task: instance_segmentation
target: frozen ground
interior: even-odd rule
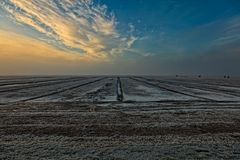
[[[0,159],[125,159],[212,159],[240,159],[240,79],[201,78],[149,77],[120,77],[120,86],[117,77],[48,77],[0,77]],[[119,96],[123,96],[123,100],[119,100]]]

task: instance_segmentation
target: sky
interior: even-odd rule
[[[141,74],[150,75],[173,75],[177,74],[190,75],[196,75],[200,74],[209,75],[227,75],[240,76],[240,0],[203,0],[199,1],[189,0],[0,0],[0,75],[25,74],[23,75],[34,74],[38,75],[49,74],[69,74],[73,75],[90,74],[130,74],[137,75]]]

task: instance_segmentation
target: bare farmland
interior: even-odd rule
[[[118,78],[113,76],[109,77],[69,77],[65,76],[51,77],[19,77],[0,77],[0,159],[240,159],[240,79],[161,77],[137,77],[123,76]]]

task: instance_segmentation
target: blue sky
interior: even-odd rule
[[[240,7],[240,2],[235,0],[205,0],[201,1],[183,0],[182,1],[176,0],[165,0],[161,1],[157,0],[138,0],[140,1],[132,0],[113,1],[109,0],[103,0],[98,2],[107,4],[110,10],[114,11],[120,23],[119,27],[126,29],[128,24],[134,25],[136,29],[136,35],[140,37],[144,37],[145,40],[139,42],[137,47],[139,47],[143,50],[155,53],[155,54],[167,52],[167,51],[176,48],[175,53],[179,50],[194,50],[194,48],[199,47],[203,49],[210,46],[213,41],[224,36],[224,31],[223,27],[232,21],[236,18],[236,24],[239,23]],[[237,34],[239,34],[239,28],[236,28],[236,32],[225,36],[231,36]],[[191,53],[184,52],[187,54],[193,54]],[[239,40],[237,36],[235,40]],[[230,28],[232,26],[225,26]]]
[[[0,4],[0,32],[3,36],[0,39],[2,58],[9,62],[15,62],[16,57],[30,57],[31,61],[36,61],[33,68],[43,68],[39,70],[29,70],[24,67],[26,60],[17,60],[18,64],[22,70],[15,73],[39,73],[44,74],[49,67],[53,69],[49,73],[63,74],[67,73],[76,74],[86,73],[99,74],[158,74],[162,75],[181,74],[199,74],[218,75],[225,74],[240,75],[238,69],[240,66],[240,1],[236,0],[204,0],[200,1],[190,0],[71,0],[55,1],[43,0],[35,0],[31,1],[23,0],[19,1],[15,0],[3,0]],[[20,52],[19,44],[24,44],[29,42],[29,50],[31,53]],[[15,72],[4,65],[5,70],[0,71],[5,74]],[[44,59],[39,58],[40,51],[44,52]],[[10,38],[14,36],[20,37],[17,42]],[[31,46],[40,47],[35,51]],[[12,52],[12,57],[6,55]],[[40,66],[48,62],[44,67]]]

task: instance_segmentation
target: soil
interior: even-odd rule
[[[240,159],[240,96],[240,80],[236,79],[223,80],[214,78],[200,79],[196,78],[152,77],[120,77],[123,100],[119,101],[117,95],[117,83],[118,77],[1,77],[0,82],[0,125],[0,159],[69,159],[73,160],[82,159],[158,159],[166,160],[191,159]],[[196,95],[196,88],[201,93]]]

